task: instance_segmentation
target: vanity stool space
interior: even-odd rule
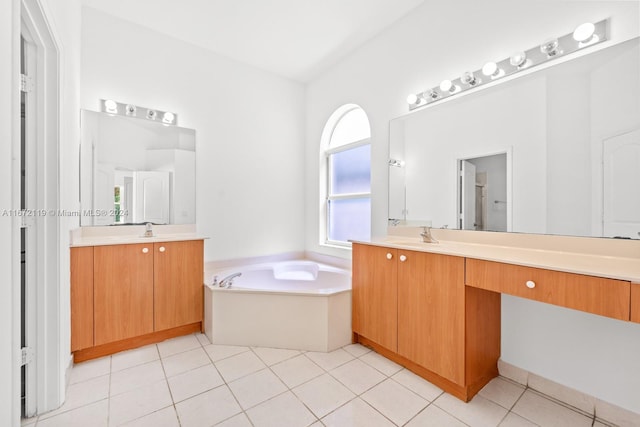
[[[71,247],[71,348],[75,362],[79,362],[202,330],[203,310],[203,238],[191,240],[153,241],[142,243],[106,244]]]
[[[385,242],[353,242],[352,313],[353,341],[365,345],[414,372],[463,401],[468,401],[493,378],[498,375],[497,362],[500,356],[501,312],[501,293],[512,295],[626,321],[640,322],[640,284],[640,280],[620,280],[591,274],[583,274],[521,265],[508,254],[518,251],[507,247],[504,262],[482,259],[480,245],[448,244],[429,245],[411,241],[405,245],[395,241]],[[637,273],[637,266],[625,270]]]

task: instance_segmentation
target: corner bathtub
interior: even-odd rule
[[[351,276],[350,271],[307,260],[296,260],[239,266],[216,272],[218,280],[238,272],[243,274],[233,279],[233,284],[228,288],[213,286],[213,277],[209,278],[205,287],[205,333],[213,344],[272,347],[313,351],[330,351],[351,343]]]

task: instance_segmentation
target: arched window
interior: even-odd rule
[[[348,240],[364,240],[370,238],[371,222],[371,152],[369,119],[363,109],[356,105],[350,104],[341,107],[333,113],[325,126],[322,139],[321,163],[321,191],[323,207],[320,227],[321,231],[320,238],[323,244],[349,245]]]

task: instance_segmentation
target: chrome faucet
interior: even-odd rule
[[[233,284],[233,280],[234,278],[242,275],[241,271],[230,275],[224,278],[218,282],[218,286],[224,288],[229,288]],[[218,278],[214,278],[214,286],[216,283],[216,279]]]
[[[422,226],[423,230],[424,231],[420,234],[421,238],[422,236],[423,242],[430,243],[438,243],[438,240],[434,238],[431,234],[431,227],[426,226]]]
[[[145,225],[145,231],[143,236],[146,237],[152,237],[154,236],[153,232],[152,227],[153,224],[151,222],[147,222]]]

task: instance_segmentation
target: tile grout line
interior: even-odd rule
[[[167,374],[165,369],[164,362],[158,347],[156,343],[155,347],[158,354],[159,360],[160,361],[164,376],[166,385],[171,399],[172,405],[178,425],[181,426],[182,424],[177,411],[176,404],[169,382]],[[160,411],[165,408],[161,408],[151,413]],[[139,418],[141,418],[151,414],[146,414]]]
[[[221,378],[223,382],[220,386],[210,389],[199,394],[202,394],[217,388],[224,386],[226,386],[232,396],[237,404],[241,411],[215,424],[217,425],[230,419],[242,413],[252,426],[254,426],[254,424],[249,417],[231,388],[211,357],[210,354],[203,348],[205,347],[201,341],[196,337],[200,343],[200,345],[210,361],[211,364]],[[231,357],[248,352],[246,351],[219,360],[224,360]],[[251,351],[251,347],[246,347],[250,350],[247,351]],[[193,396],[188,399],[192,398],[196,396]],[[210,345],[214,345],[212,342]]]
[[[109,355],[109,384],[107,396],[107,427],[108,427],[110,423],[111,411],[111,393],[112,377],[113,361],[113,357]]]

